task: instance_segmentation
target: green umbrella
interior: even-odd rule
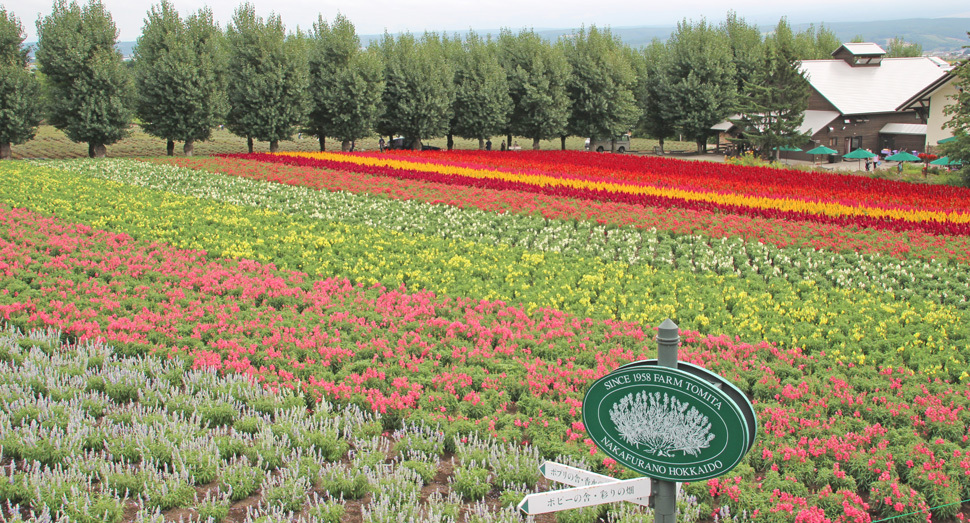
[[[776,150],[784,152],[799,152],[803,150],[799,148],[791,146],[782,146],[780,147],[774,147],[773,150]]]
[[[887,157],[886,160],[891,161],[903,162],[910,161],[917,161],[921,160],[917,156],[905,151],[900,151],[897,153]]]
[[[930,162],[929,163],[930,165],[945,166],[950,164],[948,156],[944,156]]]
[[[952,136],[947,138],[942,139],[937,142],[939,144],[943,144],[951,142],[955,140],[957,138]]]
[[[905,151],[899,151],[897,153],[887,157],[886,160],[891,161],[895,161],[899,162],[897,166],[898,172],[902,173],[902,162],[920,161],[921,160],[917,156]]]
[[[819,146],[817,147],[805,152],[808,154],[817,155],[835,154],[838,152],[832,149],[825,146]]]
[[[843,156],[843,158],[850,159],[858,159],[861,167],[861,159],[867,159],[875,157],[876,155],[866,150],[860,148],[853,151]]]
[[[845,155],[844,154],[844,158],[851,159],[861,159],[872,158],[876,156],[875,154],[863,149],[857,149]]]
[[[837,151],[827,147],[823,146],[819,146],[817,147],[805,152],[808,154],[814,155],[821,155],[836,154]]]

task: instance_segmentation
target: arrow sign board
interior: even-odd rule
[[[608,483],[532,494],[526,496],[517,507],[521,512],[531,515],[585,507],[646,497],[650,491],[651,478],[638,478]]]
[[[545,461],[539,468],[540,472],[547,479],[575,487],[597,485],[602,485],[619,481],[615,478],[550,461]],[[652,487],[648,486],[647,492],[643,498],[632,499],[626,500],[633,503],[644,506],[648,506],[648,498],[652,491]]]

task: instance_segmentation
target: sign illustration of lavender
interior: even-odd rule
[[[695,408],[666,393],[654,392],[629,393],[613,405],[609,414],[622,439],[639,449],[642,447],[649,454],[673,458],[675,452],[682,452],[686,455],[697,456],[701,450],[709,446],[715,435],[710,433],[711,427],[708,417],[703,415]]]

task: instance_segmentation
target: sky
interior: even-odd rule
[[[775,0],[734,0],[730,3],[712,0],[698,0],[606,2],[607,8],[599,11],[591,7],[599,3],[588,0],[358,0],[354,2],[325,0],[277,0],[273,2],[255,1],[257,14],[264,17],[274,12],[281,16],[288,31],[310,28],[319,15],[330,21],[339,13],[348,18],[362,35],[410,31],[419,35],[425,31],[452,32],[473,29],[481,32],[503,28],[565,29],[593,25],[600,27],[672,26],[683,19],[721,22],[730,8],[750,23],[774,25],[784,15],[792,24],[915,18],[970,17],[966,0],[927,0],[919,4],[919,11],[913,11],[912,0],[866,0],[850,3],[839,0],[816,0],[812,2],[779,2]],[[139,37],[148,9],[160,0],[102,0],[113,18],[120,32],[119,41],[134,41]],[[36,41],[36,20],[51,13],[52,0],[0,0],[0,4],[19,18],[27,31],[27,42]],[[173,5],[184,15],[208,4],[221,27],[225,27],[242,0],[209,0],[205,2],[186,0],[173,0]]]

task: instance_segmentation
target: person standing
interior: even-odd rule
[[[385,146],[385,141],[383,137],[381,136],[379,140],[379,150],[380,152],[384,152]]]
[[[490,139],[490,137],[485,143],[485,150],[487,151],[491,151],[492,147],[492,143]]]

